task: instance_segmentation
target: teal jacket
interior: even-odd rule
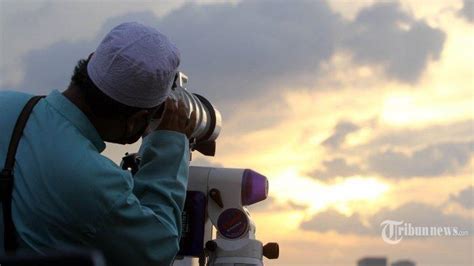
[[[132,177],[131,173],[122,169],[112,161],[100,154],[105,148],[105,144],[86,116],[73,104],[58,91],[54,91],[36,105],[25,128],[23,136],[19,144],[14,171],[15,179],[13,192],[12,211],[13,220],[21,243],[21,249],[42,254],[49,251],[81,247],[101,250],[109,265],[170,265],[179,249],[179,240],[181,232],[181,213],[183,208],[187,184],[189,156],[188,140],[184,134],[168,131],[157,131],[144,138],[139,152],[142,157],[140,170]],[[13,127],[23,106],[32,95],[16,92],[1,91],[0,96],[0,167],[3,168],[7,149]],[[1,243],[3,246],[3,220],[0,219]]]

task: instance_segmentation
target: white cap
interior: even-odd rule
[[[87,68],[88,74],[95,85],[104,93],[113,99],[123,104],[134,107],[145,108],[155,107],[165,101],[169,94],[180,60],[179,52],[175,45],[164,35],[155,29],[135,22],[119,24],[108,33],[90,59]]]

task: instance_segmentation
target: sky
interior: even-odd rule
[[[15,90],[33,94],[48,94],[52,89],[65,90],[75,63],[93,51],[107,32],[123,21],[137,21],[155,27],[170,37],[181,51],[182,59],[180,69],[189,76],[188,90],[204,95],[222,112],[223,128],[218,140],[216,156],[211,158],[195,154],[192,164],[217,167],[250,168],[266,175],[270,183],[270,194],[267,200],[249,207],[257,227],[257,238],[263,242],[279,242],[281,259],[264,261],[268,265],[355,265],[358,259],[368,256],[387,257],[390,262],[409,258],[421,266],[436,265],[473,265],[474,236],[474,186],[473,179],[474,123],[474,51],[474,2],[470,0],[447,1],[433,0],[365,1],[276,1],[18,1],[0,0],[0,90]],[[387,220],[403,221],[416,226],[440,226],[457,227],[468,232],[469,236],[438,236],[406,237],[394,246],[383,241],[381,222]],[[125,152],[138,150],[138,144],[124,146],[109,144],[104,154],[118,163]]]

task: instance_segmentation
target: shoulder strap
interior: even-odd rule
[[[13,253],[18,247],[16,240],[16,231],[13,223],[11,209],[12,199],[13,183],[14,179],[13,172],[15,161],[15,157],[19,142],[23,133],[23,130],[33,108],[40,99],[45,96],[34,96],[26,103],[17,120],[14,128],[12,134],[9,145],[4,167],[0,174],[0,198],[2,203],[4,230],[4,247],[6,252]]]

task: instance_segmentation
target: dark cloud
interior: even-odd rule
[[[340,121],[336,126],[332,135],[328,138],[322,142],[322,145],[335,149],[339,148],[344,142],[347,135],[358,130],[359,128],[358,126],[350,122],[344,121]]]
[[[73,72],[74,67],[79,59],[87,58],[87,57],[95,48],[94,42],[88,42],[84,41],[75,43],[63,41],[54,44],[47,49],[41,50],[34,50],[30,52],[25,56],[26,62],[25,77],[22,82],[22,83],[17,86],[17,90],[24,91],[34,92],[38,94],[46,94],[53,89],[64,90],[68,85]]]
[[[304,230],[316,231],[321,232],[334,231],[343,234],[375,235],[380,234],[381,230],[380,224],[386,220],[401,221],[412,224],[412,226],[426,226],[457,227],[461,230],[465,230],[469,231],[471,235],[474,230],[471,220],[461,216],[449,214],[445,214],[438,208],[424,204],[418,203],[409,203],[392,210],[383,209],[372,216],[368,218],[367,224],[363,223],[360,216],[357,214],[347,217],[333,210],[329,210],[315,215],[309,220],[304,222],[299,226]]]
[[[356,61],[361,63],[370,64],[378,64],[382,65],[388,75],[399,80],[410,82],[415,82],[420,76],[430,59],[438,59],[443,47],[445,39],[445,35],[441,30],[430,27],[425,21],[417,20],[401,9],[400,5],[396,2],[383,2],[372,6],[361,11],[357,16],[354,22],[347,28],[348,32],[344,35],[344,46],[352,52]]]
[[[382,5],[362,10],[355,21],[348,21],[332,10],[325,1],[271,1],[243,1],[236,3],[218,3],[202,4],[188,3],[160,18],[149,12],[131,13],[110,18],[101,27],[96,37],[91,40],[74,42],[60,41],[48,47],[29,52],[21,59],[24,67],[24,80],[14,87],[2,88],[44,94],[53,89],[64,89],[68,84],[76,62],[93,51],[107,32],[117,24],[127,21],[138,21],[155,27],[169,36],[181,50],[182,58],[181,70],[189,76],[189,90],[205,96],[219,108],[225,120],[242,110],[241,103],[247,100],[272,96],[267,100],[278,104],[269,103],[263,107],[270,108],[280,104],[283,90],[301,86],[311,87],[319,73],[320,63],[329,61],[336,51],[344,49],[353,54],[357,63],[386,64],[386,74],[404,81],[411,81],[419,76],[430,59],[435,59],[443,45],[443,38],[434,38],[442,35],[441,31],[432,28],[422,21],[415,21],[396,5]],[[275,118],[249,122],[242,130],[275,124],[281,117],[276,114]],[[400,19],[412,22],[412,29],[404,33],[394,26]],[[335,148],[343,141],[345,133],[327,140],[326,145]]]
[[[398,147],[415,147],[423,143],[435,143],[452,141],[453,139],[462,141],[472,139],[472,135],[474,124],[474,120],[465,120],[447,124],[433,125],[427,127],[415,129],[406,128],[398,129],[385,130],[380,134],[376,136],[366,144],[361,146],[360,148],[366,150],[376,147],[381,148],[393,146]]]
[[[30,92],[38,94],[46,94],[53,89],[64,90],[68,85],[75,66],[78,60],[87,58],[90,53],[94,51],[107,32],[119,23],[132,20],[147,24],[153,25],[157,24],[157,19],[152,12],[142,12],[109,19],[106,21],[98,35],[92,40],[72,42],[66,41],[60,41],[53,44],[44,49],[33,50],[24,55],[23,59],[25,67],[25,74],[22,82],[13,88],[1,88],[4,89],[11,89]]]
[[[466,120],[443,125],[434,125],[423,128],[413,129],[405,128],[401,129],[379,130],[378,126],[374,124],[368,126],[371,130],[383,132],[366,143],[353,147],[347,147],[337,150],[338,155],[323,161],[321,167],[314,169],[308,175],[321,180],[329,180],[335,177],[344,177],[356,175],[375,174],[390,178],[433,177],[448,174],[455,174],[468,164],[474,148],[472,136],[473,120]],[[368,125],[357,125],[348,121],[338,123],[333,134],[322,143],[330,147],[340,147],[347,135]],[[344,156],[356,156],[359,160],[355,163],[349,163]],[[410,152],[400,152],[401,150]]]
[[[236,4],[218,4],[206,5],[188,4],[163,18],[160,24],[166,33],[175,41],[182,52],[183,62],[182,69],[189,73],[191,83],[197,88],[213,94],[213,98],[220,102],[239,102],[253,97],[257,97],[270,87],[277,92],[283,87],[303,83],[311,86],[311,81],[304,78],[309,73],[317,73],[320,62],[330,59],[336,47],[336,36],[343,26],[343,20],[331,10],[325,1],[274,1],[270,3],[263,1],[243,1]]]
[[[339,157],[329,160],[323,161],[324,170],[316,170],[309,174],[311,176],[318,179],[327,180],[336,177],[343,177],[352,176],[366,172],[357,165],[353,164],[348,164],[344,158]]]
[[[459,11],[459,15],[463,17],[469,21],[470,23],[474,22],[474,1],[472,0],[464,0],[462,9]]]
[[[451,200],[458,203],[464,207],[468,209],[473,209],[474,207],[474,186],[471,186],[464,189],[457,194],[451,196]]]
[[[380,4],[361,11],[355,21],[347,21],[331,10],[326,1],[274,1],[270,4],[265,1],[242,1],[238,3],[216,3],[203,5],[188,3],[161,18],[157,17],[150,12],[134,13],[109,19],[103,26],[98,36],[92,40],[76,42],[60,42],[44,49],[33,51],[23,58],[25,68],[25,80],[13,89],[44,93],[45,89],[62,88],[67,84],[75,62],[79,59],[87,56],[97,45],[105,33],[120,22],[134,20],[155,26],[169,36],[175,42],[182,52],[182,70],[186,72],[190,78],[190,89],[203,94],[221,107],[225,118],[238,111],[239,104],[244,100],[270,93],[276,94],[283,89],[294,87],[299,84],[311,86],[315,75],[317,75],[320,63],[329,60],[336,50],[342,48],[352,52],[357,63],[381,63],[385,65],[387,73],[403,81],[411,81],[419,76],[430,59],[436,59],[443,44],[444,36],[439,30],[431,28],[424,21],[416,21],[394,4]],[[412,28],[406,32],[396,27],[399,20],[409,24]]]
[[[320,63],[329,59],[337,49],[343,48],[353,53],[356,62],[384,64],[387,74],[403,81],[412,82],[419,77],[430,59],[437,59],[444,45],[444,34],[439,30],[432,28],[423,21],[415,20],[412,16],[401,9],[398,4],[379,4],[361,11],[355,21],[344,20],[337,13],[333,12],[325,1],[274,1],[270,4],[264,1],[243,1],[236,4],[223,4],[203,5],[189,4],[165,17],[160,24],[178,45],[183,53],[183,69],[188,70],[195,86],[215,95],[216,100],[224,102],[230,98],[234,102],[257,96],[269,88],[276,90],[299,84],[311,86],[312,79],[307,76],[317,74]],[[412,28],[405,32],[398,26],[399,21],[406,23]]]
[[[445,142],[432,145],[416,150],[410,154],[407,154],[397,151],[391,149],[373,154],[368,159],[369,169],[387,178],[427,177],[438,176],[445,174],[454,174],[468,163],[474,150],[474,142]]]

